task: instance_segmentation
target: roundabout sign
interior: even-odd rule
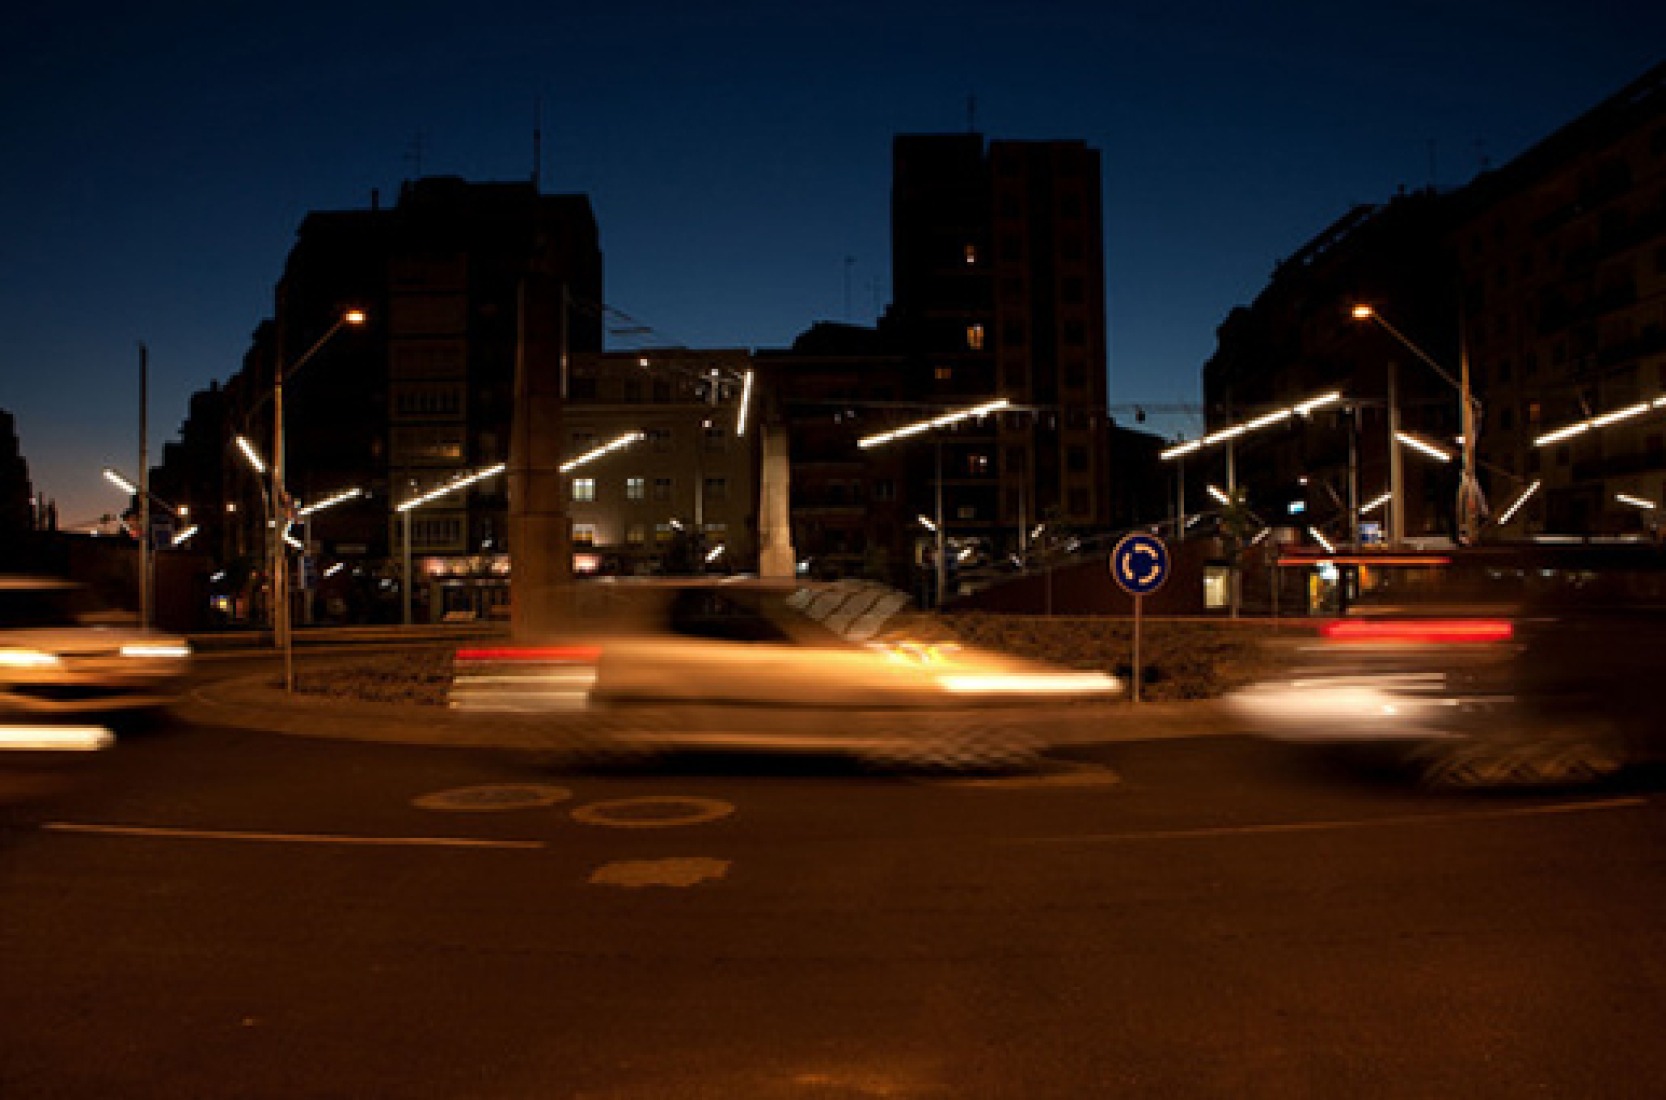
[[[1170,555],[1164,542],[1156,536],[1147,534],[1129,534],[1117,543],[1111,554],[1110,566],[1113,577],[1119,586],[1132,595],[1138,597],[1152,593],[1163,585],[1170,571]]]
[[[1131,701],[1139,703],[1142,674],[1141,647],[1143,597],[1159,589],[1168,578],[1172,562],[1166,544],[1156,535],[1135,532],[1122,538],[1113,549],[1109,561],[1110,572],[1117,585],[1131,595],[1134,607],[1134,621],[1132,637]]]

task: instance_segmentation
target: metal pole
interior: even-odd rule
[[[1400,419],[1397,398],[1397,366],[1391,359],[1387,365],[1388,434],[1390,492],[1388,545],[1392,549],[1398,549],[1403,545],[1405,517],[1402,459],[1398,436],[1400,429]]]
[[[1475,461],[1478,426],[1474,401],[1471,390],[1471,375],[1462,315],[1459,316],[1461,429],[1463,437],[1458,527],[1460,544],[1469,545],[1476,541],[1481,507],[1479,484],[1476,478]]]
[[[935,448],[935,498],[936,520],[935,542],[936,546],[936,606],[942,608],[945,598],[946,576],[946,540],[944,526],[943,476],[942,461],[942,441],[940,435],[934,440]]]
[[[284,482],[283,383],[283,367],[275,361],[273,398],[274,412],[274,428],[272,484],[271,571],[273,599],[273,621],[275,642],[283,651],[286,692],[293,692],[293,669],[290,642],[289,587],[287,559],[284,549],[288,512],[287,493]]]
[[[1359,508],[1358,429],[1359,407],[1356,403],[1352,409],[1348,424],[1348,464],[1349,468],[1348,499],[1350,544],[1356,551],[1359,546]]]
[[[139,346],[140,359],[139,410],[139,564],[140,628],[149,629],[153,618],[153,581],[150,538],[150,505],[147,425],[148,417],[148,350],[142,342]]]
[[[1240,617],[1241,596],[1240,573],[1242,554],[1242,548],[1234,547],[1229,573],[1229,590],[1230,616],[1234,619]],[[1228,506],[1233,509],[1234,520],[1239,519],[1238,498],[1236,480],[1234,442],[1228,439],[1226,451]]]
[[[412,625],[412,596],[413,582],[411,574],[412,568],[411,533],[412,526],[411,516],[414,509],[406,509],[400,512],[402,519],[401,541],[402,545],[402,568],[401,581],[403,608],[403,625],[408,626]]]
[[[1143,605],[1143,596],[1137,594],[1132,597],[1134,605],[1131,701],[1136,704],[1140,702],[1141,662],[1141,644]]]

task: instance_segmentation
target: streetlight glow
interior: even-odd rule
[[[1614,499],[1622,503],[1644,510],[1655,510],[1658,506],[1655,502],[1625,493],[1614,493]]]
[[[754,372],[749,370],[745,372],[739,410],[737,416],[737,437],[745,437],[754,379]]]
[[[1251,420],[1227,427],[1205,435],[1199,439],[1180,443],[1161,452],[1159,458],[1164,461],[1185,456],[1206,447],[1230,441],[1240,436],[1272,426],[1290,417],[1306,417],[1319,408],[1341,401],[1343,397],[1342,391],[1331,391],[1295,404],[1265,413]]]
[[[432,501],[503,472],[507,468],[507,463],[499,463],[493,466],[461,476],[443,485],[396,506],[397,512],[407,512]]]
[[[364,495],[364,489],[355,487],[340,492],[313,504],[298,508],[297,517],[306,517],[344,502]]]
[[[1509,522],[1520,509],[1541,487],[1541,481],[1535,479],[1498,518],[1497,523],[1501,526]]]
[[[256,473],[263,475],[267,473],[267,465],[258,452],[251,441],[245,436],[239,435],[236,439],[237,446]]]
[[[930,419],[916,422],[893,430],[864,437],[858,440],[859,449],[868,449],[936,429],[946,427],[970,419],[978,418],[1009,407],[1010,401],[1005,398],[999,398],[967,409],[949,412]]]
[[[564,474],[617,450],[646,438],[646,432],[636,430],[624,434],[607,443],[566,462],[559,467],[559,472]]]
[[[132,495],[137,495],[138,489],[127,479],[113,469],[107,467],[102,470],[102,475],[115,486]]]
[[[1395,433],[1395,437],[1398,442],[1422,453],[1429,457],[1442,462],[1450,462],[1453,456],[1448,452],[1427,441],[1409,433],[1402,431]]]
[[[1362,506],[1358,509],[1358,514],[1364,515],[1391,502],[1393,496],[1392,492],[1386,492]]]
[[[1374,322],[1428,366],[1459,394],[1462,449],[1462,466],[1457,505],[1459,542],[1472,543],[1484,518],[1485,504],[1476,473],[1476,440],[1482,402],[1472,393],[1470,368],[1461,328],[1459,344],[1460,372],[1456,379],[1431,356],[1391,324],[1368,303],[1356,303],[1351,310],[1351,316],[1357,320]]]

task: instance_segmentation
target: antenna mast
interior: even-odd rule
[[[542,142],[542,129],[541,122],[542,108],[541,97],[535,100],[534,111],[532,183],[535,195],[541,192]]]

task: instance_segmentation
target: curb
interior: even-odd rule
[[[569,743],[598,724],[598,715],[584,713],[518,714],[474,714],[428,705],[347,700],[305,693],[287,693],[273,684],[269,673],[220,680],[197,686],[175,703],[171,711],[185,720],[284,735],[434,747],[528,750],[549,750]],[[1060,709],[1048,715],[1036,731],[1048,748],[1211,736],[1221,733],[1225,712],[1218,700],[1173,702],[1121,702]],[[644,714],[647,725],[664,714]]]

